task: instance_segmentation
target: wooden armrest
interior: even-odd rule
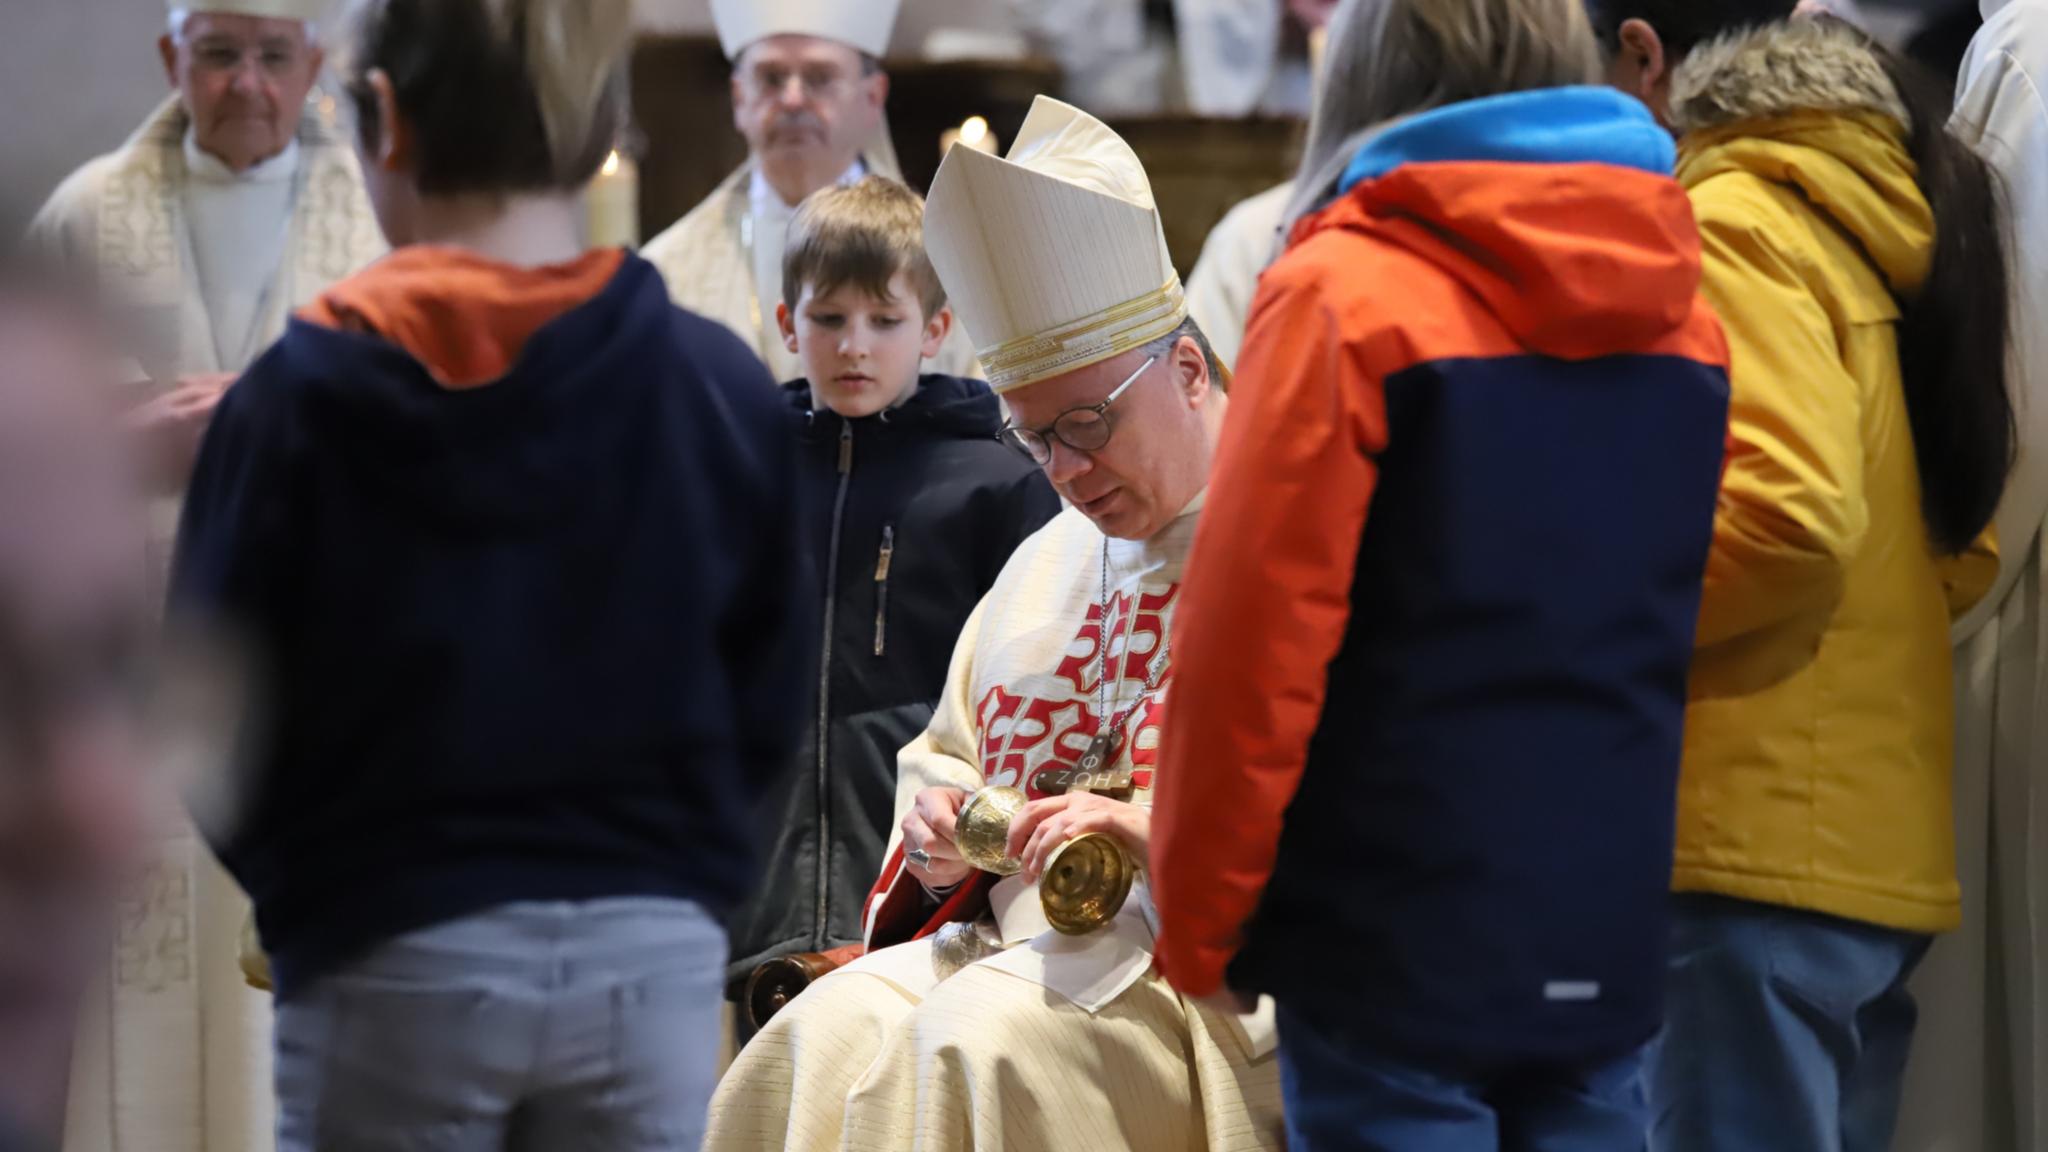
[[[751,1031],[758,1031],[792,999],[817,980],[864,955],[865,949],[856,943],[821,953],[814,952],[798,953],[769,960],[757,967],[747,981],[739,1003],[745,1020]]]

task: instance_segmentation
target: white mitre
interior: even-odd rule
[[[712,0],[712,14],[726,58],[736,60],[742,51],[759,40],[778,35],[799,35],[832,40],[848,45],[871,57],[885,56],[901,0]]]
[[[316,23],[322,19],[332,0],[167,0],[166,7],[172,13],[241,15],[262,18],[294,20]]]
[[[1189,315],[1146,173],[1130,146],[1103,123],[1074,107],[1040,95],[1005,159],[955,145],[933,181],[924,220],[926,250],[996,392],[1010,391],[1114,357],[1170,335]]]

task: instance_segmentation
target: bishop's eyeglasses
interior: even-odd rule
[[[1099,404],[1071,409],[1060,414],[1050,425],[1035,430],[1006,422],[997,437],[1042,466],[1051,462],[1053,440],[1057,441],[1076,451],[1093,453],[1107,445],[1113,431],[1113,424],[1106,411],[1159,359],[1151,357]]]

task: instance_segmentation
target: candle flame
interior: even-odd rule
[[[617,176],[621,166],[621,154],[616,150],[612,150],[605,159],[602,169],[602,175],[606,177]]]
[[[970,148],[978,148],[987,137],[990,130],[986,118],[976,115],[965,120],[960,127],[960,142]]]

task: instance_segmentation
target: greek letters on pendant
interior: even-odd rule
[[[1033,780],[1033,787],[1042,794],[1057,795],[1072,791],[1092,792],[1112,798],[1127,800],[1135,793],[1134,775],[1129,772],[1117,772],[1111,769],[1121,741],[1116,733],[1103,733],[1094,738],[1074,768],[1049,768],[1038,773]]]
[[[1106,732],[1095,736],[1077,765],[1077,771],[1092,776],[1105,770],[1114,758],[1118,741],[1114,732]]]

